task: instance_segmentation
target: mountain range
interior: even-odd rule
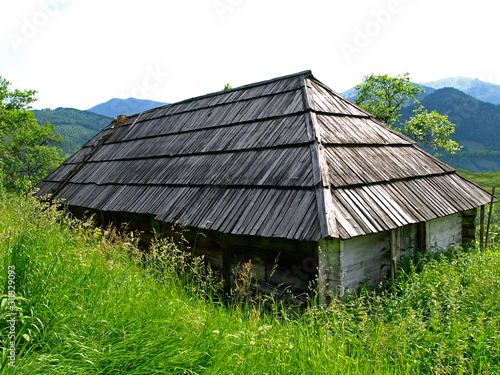
[[[142,112],[151,109],[166,105],[167,103],[133,98],[123,99],[114,98],[104,103],[99,104],[87,110],[94,113],[110,117],[115,118],[119,115],[130,115]]]
[[[482,81],[478,79],[474,79],[465,77],[451,77],[431,82],[423,83],[423,85],[438,89],[449,87],[457,89],[475,98],[485,102],[496,104],[500,104],[500,85]]]
[[[354,87],[347,90],[345,91],[340,93],[340,95],[353,102],[355,102],[357,98],[357,91],[355,87]],[[414,85],[418,85],[422,87],[424,90],[417,99],[421,100],[426,96],[433,93],[436,89],[432,87],[421,84],[413,83]]]
[[[462,150],[453,155],[444,154],[439,157],[440,159],[456,168],[464,169],[474,172],[491,172],[500,171],[500,105],[484,102],[456,89],[447,87],[435,91],[421,100],[421,102],[429,112],[434,110],[443,115],[447,115],[450,121],[455,124],[455,132],[451,138],[462,146]],[[407,106],[402,109],[402,117],[406,119],[412,115],[413,106]]]
[[[494,104],[500,104],[500,85],[482,81],[476,78],[458,77],[451,77],[430,82],[422,83],[414,83],[423,87],[424,91],[418,99],[421,100],[426,96],[431,94],[438,89],[445,88],[454,88],[472,96],[473,97],[482,101]],[[339,94],[354,102],[357,96],[357,91],[354,87]]]
[[[453,155],[442,154],[439,158],[454,167],[468,170],[472,172],[489,172],[500,171],[500,85],[464,77],[452,77],[420,84],[425,90],[418,99],[429,111],[435,110],[439,113],[448,116],[449,120],[455,124],[455,134],[451,137],[463,146],[462,150]],[[340,94],[352,101],[356,100],[357,93],[354,87]],[[412,114],[413,107],[409,101],[402,110],[403,118],[409,118]]]

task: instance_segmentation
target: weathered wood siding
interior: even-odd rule
[[[414,250],[417,246],[417,224],[412,224],[400,228],[399,233],[399,238],[400,256],[410,256],[413,254]]]
[[[473,209],[462,212],[462,243],[469,243],[475,241],[476,231],[476,225],[477,209]]]
[[[154,239],[155,235],[171,238],[196,256],[203,256],[213,269],[219,272],[222,278],[229,281],[234,285],[234,278],[243,263],[251,261],[253,278],[258,282],[263,282],[290,288],[290,290],[299,294],[308,291],[317,277],[318,264],[317,257],[317,243],[312,242],[254,236],[234,236],[215,231],[170,224],[158,221],[150,215],[139,215],[121,212],[109,212],[93,210],[86,210],[80,207],[69,206],[70,211],[77,217],[88,217],[93,216],[97,224],[101,226],[107,226],[111,224],[118,228],[126,227],[130,230],[139,230],[141,237],[141,243],[146,246]]]
[[[317,247],[315,242],[309,242],[253,236],[233,236],[215,231],[184,227],[183,236],[187,241],[193,253],[197,256],[203,256],[215,270],[219,271],[222,277],[233,285],[235,276],[241,268],[242,264],[251,261],[252,266],[251,271],[256,282],[270,283],[276,285],[289,286],[292,291],[300,293],[307,291],[310,285],[317,277]],[[171,236],[172,230],[168,224],[162,223],[162,234]]]
[[[341,255],[343,251],[344,242],[338,239],[334,239],[328,240],[324,239],[319,242],[318,247],[318,291],[323,303],[335,296],[343,296],[344,292],[343,283],[343,276],[341,260]]]
[[[328,295],[339,296],[343,296],[347,291],[357,289],[362,283],[367,282],[371,285],[375,285],[381,281],[384,276],[388,273],[389,267],[390,232],[382,232],[375,234],[357,237],[344,241],[336,239],[320,241],[318,253],[318,274],[320,295],[326,299]]]
[[[389,267],[389,258],[388,253],[390,250],[390,232],[383,232],[370,235],[357,237],[344,241],[342,259],[344,279],[343,282],[345,290],[356,290],[362,283],[367,282],[371,285],[375,285],[381,281],[384,276],[388,273]]]
[[[342,296],[350,290],[354,290],[360,287],[365,282],[373,286],[380,282],[390,271],[389,257],[391,244],[391,231],[386,231],[379,233],[356,237],[345,241],[337,239],[329,240],[321,240],[318,245],[318,274],[320,295],[327,300],[329,295],[336,296]],[[426,222],[425,224],[426,242],[426,249],[445,248],[449,246],[462,243],[462,212]],[[399,257],[412,255],[417,247],[418,237],[418,224],[413,224],[399,228],[397,240],[397,244],[400,250]]]
[[[462,244],[462,216],[460,212],[456,214],[432,220],[426,223],[427,227],[427,249],[431,250],[438,248],[445,248],[452,245]]]

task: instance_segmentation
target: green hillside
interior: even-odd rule
[[[486,172],[481,172],[473,173],[469,171],[460,169],[456,171],[464,177],[474,182],[485,189],[491,192],[492,187],[495,187],[497,189],[496,196],[500,191],[500,172],[494,172],[490,173]]]
[[[456,124],[455,133],[452,138],[464,148],[454,155],[442,155],[440,159],[456,168],[460,168],[474,172],[491,172],[500,171],[500,105],[483,102],[456,89],[450,88],[442,88],[423,98],[420,102],[430,111],[435,110],[441,114],[448,116],[450,121]],[[412,108],[407,107],[402,110],[403,117],[408,118],[412,113]]]
[[[46,110],[33,110],[36,118],[39,123],[49,122],[55,125],[55,131],[63,136],[63,141],[60,147],[66,155],[72,154],[78,150],[86,142],[112,121],[109,117],[93,113],[72,108],[58,108],[54,110],[44,109]]]

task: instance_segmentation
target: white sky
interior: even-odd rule
[[[393,75],[409,72],[413,81],[422,82],[460,75],[500,84],[500,2],[496,0],[342,0],[139,0],[0,0],[0,75],[13,83],[12,88],[37,89],[39,101],[33,107],[38,108],[70,107],[86,109],[115,97],[123,98],[132,97],[168,102],[173,102],[219,90],[228,82],[234,87],[310,69],[316,77],[337,92],[345,91],[360,82],[363,76],[370,73],[388,73]]]

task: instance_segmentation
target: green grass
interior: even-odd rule
[[[464,170],[459,169],[457,172],[464,177],[474,182],[485,189],[490,192],[494,186],[498,189],[497,192],[498,194],[500,191],[500,172],[480,172],[474,173]]]
[[[89,223],[72,221],[61,212],[30,199],[9,196],[0,203],[0,272],[3,300],[0,316],[1,345],[3,352],[1,373],[24,374],[403,374],[491,374],[500,372],[500,253],[498,248],[481,252],[456,250],[419,260],[418,264],[403,261],[399,279],[394,284],[363,291],[323,308],[311,306],[302,310],[277,304],[266,308],[230,303],[219,303],[206,288],[206,278],[184,264],[172,245],[164,243],[151,250],[145,263],[135,248],[135,239],[95,229]],[[21,310],[16,313],[16,368],[9,367],[6,349],[9,345],[6,300],[9,266],[15,266],[16,305]],[[183,269],[181,278],[171,270]]]

